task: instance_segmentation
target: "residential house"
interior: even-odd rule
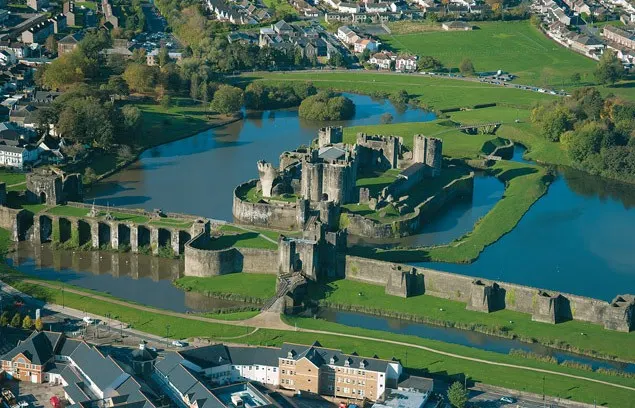
[[[25,31],[21,35],[21,41],[26,44],[43,43],[49,36],[54,34],[54,25],[51,19],[41,22]]]
[[[53,24],[54,32],[56,34],[58,34],[67,29],[67,19],[65,15],[61,13],[52,17],[50,20]]]
[[[258,37],[255,36],[249,33],[242,32],[238,31],[234,31],[227,35],[227,39],[230,44],[235,42],[243,44],[258,44]]]
[[[367,50],[371,52],[375,52],[378,51],[379,45],[375,40],[369,39],[360,39],[354,43],[354,51],[357,53],[362,53]]]
[[[0,63],[1,65],[10,66],[16,63],[16,58],[15,54],[11,51],[7,50],[0,50]]]
[[[383,51],[384,52],[377,53],[372,55],[369,60],[369,63],[381,70],[391,70],[391,63],[397,58],[391,52]]]
[[[39,157],[39,151],[37,147],[32,145],[18,146],[4,145],[0,143],[0,166],[11,167],[19,169],[23,169],[25,165],[35,163]]]
[[[29,54],[29,49],[27,45],[21,42],[17,42],[8,40],[0,40],[0,50],[6,50],[12,52],[18,60],[27,57]]]
[[[473,28],[472,24],[462,21],[451,21],[447,22],[443,22],[442,24],[442,28],[447,31],[466,31],[473,30]]]
[[[306,17],[318,17],[319,13],[318,9],[308,3],[304,0],[291,0],[291,5],[302,15]]]
[[[395,70],[399,72],[415,72],[417,69],[417,57],[414,55],[410,55],[404,54],[398,56],[395,60]]]
[[[337,38],[341,40],[344,44],[351,45],[355,43],[356,41],[360,39],[359,35],[348,26],[342,26],[338,28],[337,34]]]
[[[368,13],[381,13],[386,12],[390,10],[390,4],[386,2],[374,2],[376,3],[367,2],[365,5],[365,11]]]
[[[599,40],[593,37],[588,36],[584,35],[578,35],[571,33],[574,35],[569,35],[567,41],[571,48],[579,52],[586,54],[590,56],[599,56],[601,52],[606,46]]]
[[[75,10],[75,5],[74,1],[70,0],[72,1],[67,1],[63,3],[63,14],[66,16],[67,20],[67,25],[70,26],[76,26],[80,25],[80,21],[77,14]]]
[[[58,55],[62,55],[66,53],[72,52],[78,46],[80,41],[85,37],[85,31],[79,31],[68,35],[64,37],[58,41]]]
[[[10,15],[10,14],[7,9],[0,8],[0,26],[5,24],[8,19],[9,19]]]
[[[601,35],[612,43],[619,46],[627,48],[631,50],[635,50],[635,33],[624,30],[618,27],[607,25],[602,30]]]
[[[0,122],[0,144],[11,146],[24,146],[32,142],[35,137],[36,137],[36,133],[31,129],[24,128],[15,123],[11,122]]]
[[[25,105],[21,105],[15,104],[9,112],[9,120],[18,124],[23,127],[34,129],[37,123],[37,107],[33,105],[29,104]]]
[[[27,0],[27,6],[32,9],[36,11],[41,11],[41,10],[49,5],[48,0]]]
[[[295,31],[293,27],[289,24],[284,21],[283,19],[272,25],[272,29],[276,32],[275,33],[281,36],[290,36],[294,35]]]
[[[361,12],[360,11],[360,7],[358,3],[344,2],[340,2],[337,8],[339,12],[352,14]]]
[[[146,64],[149,66],[154,66],[159,64],[158,56],[160,49],[157,48],[146,54]],[[182,53],[178,52],[168,52],[168,56],[170,60],[177,62],[181,62],[183,58]]]

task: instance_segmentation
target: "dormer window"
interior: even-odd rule
[[[290,350],[288,353],[287,358],[291,359],[293,358],[295,354],[294,350]]]
[[[350,358],[347,358],[345,361],[345,367],[350,367],[350,365],[352,361]]]
[[[361,360],[363,361],[360,361],[359,367],[361,368],[365,368],[367,365],[367,361],[365,360]]]
[[[330,358],[330,363],[331,365],[335,364],[336,360],[334,356]]]

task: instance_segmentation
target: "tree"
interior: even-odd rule
[[[139,130],[143,122],[142,118],[142,114],[140,110],[135,106],[129,105],[125,105],[121,110],[123,117],[125,127],[128,133],[132,135],[136,134]]]
[[[129,94],[129,88],[127,83],[125,79],[118,75],[116,76],[112,76],[108,79],[108,83],[101,85],[100,89],[108,92],[113,95],[120,96],[125,96]]]
[[[160,99],[160,103],[161,107],[165,110],[168,110],[172,105],[172,99],[169,94],[165,93]]]
[[[0,327],[4,327],[8,325],[9,325],[9,318],[10,316],[8,311],[4,311],[0,317]]]
[[[145,64],[133,63],[129,63],[123,74],[123,77],[130,89],[140,92],[147,92],[153,88],[155,81],[155,70]]]
[[[35,329],[38,331],[42,331],[44,327],[44,325],[41,318],[37,318],[35,321]]]
[[[117,157],[119,162],[128,162],[135,158],[134,152],[133,152],[131,147],[127,145],[123,145],[118,149],[117,153]]]
[[[594,74],[597,81],[601,84],[608,84],[612,85],[625,76],[625,71],[621,62],[617,57],[615,53],[609,50],[605,50],[600,59],[596,67]]]
[[[461,62],[459,66],[459,71],[464,75],[474,75],[475,71],[473,64],[471,60],[467,58],[464,58]]]
[[[437,58],[430,56],[422,56],[418,62],[418,66],[420,70],[439,71],[443,69],[443,65]]]
[[[29,330],[32,328],[33,324],[33,322],[29,315],[25,316],[22,322],[22,328],[28,330]]]
[[[21,316],[19,312],[16,312],[11,321],[10,325],[15,328],[16,328],[20,327],[21,321]]]
[[[229,114],[237,112],[241,109],[244,101],[244,92],[239,88],[227,85],[221,85],[214,95],[211,105],[212,109],[223,114]]]
[[[169,63],[171,60],[169,56],[169,53],[167,48],[163,46],[159,49],[158,56],[158,63],[160,67],[162,67]]]
[[[581,74],[578,72],[576,72],[572,74],[570,78],[571,83],[578,85],[581,81]]]
[[[463,408],[466,406],[468,399],[468,393],[467,391],[460,382],[454,382],[448,390],[448,399],[451,405],[456,408]]]
[[[43,72],[41,79],[42,86],[52,89],[67,89],[72,85],[83,81],[87,72],[91,70],[89,66],[89,60],[78,50],[61,55],[50,64],[46,68]]]
[[[79,143],[75,143],[67,146],[63,148],[63,153],[67,155],[68,157],[72,158],[72,161],[75,161],[79,155],[83,154],[85,151],[85,149],[83,145]]]
[[[85,171],[82,180],[84,184],[90,184],[96,181],[97,179],[97,175],[95,171],[90,167],[89,167],[85,169]]]
[[[541,132],[545,138],[551,141],[559,141],[560,135],[566,131],[571,129],[573,125],[574,119],[570,112],[564,106],[558,106],[554,109],[550,109],[545,112],[541,120]]]
[[[190,84],[190,97],[195,100],[198,99],[199,93],[199,76],[195,73],[191,75]]]
[[[355,105],[351,99],[342,96],[338,96],[328,92],[319,92],[317,95],[310,96],[301,102],[298,113],[301,118],[312,120],[344,120],[352,118],[355,114]]]
[[[46,40],[44,45],[46,49],[49,53],[57,53],[57,40],[56,40],[54,35],[50,35]]]
[[[387,124],[392,123],[393,119],[393,115],[389,114],[391,113],[385,112],[387,113],[382,114],[381,119],[381,123],[383,124]]]

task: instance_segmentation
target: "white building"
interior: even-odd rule
[[[36,162],[39,156],[39,151],[37,147],[23,147],[4,145],[0,145],[0,166],[11,167],[23,169],[25,164],[33,163]]]
[[[384,51],[384,52],[373,54],[369,60],[369,63],[375,66],[381,70],[387,70],[391,69],[391,62],[395,60],[396,58],[392,53]]]
[[[396,58],[395,63],[395,70],[401,72],[413,72],[417,70],[417,57],[413,55],[401,55]]]

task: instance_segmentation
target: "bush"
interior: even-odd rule
[[[299,117],[312,120],[346,120],[352,118],[355,114],[355,105],[351,99],[341,96],[337,96],[328,92],[321,92],[316,95],[311,96],[302,101],[299,108]]]
[[[222,114],[230,114],[239,112],[244,102],[244,92],[239,88],[227,85],[222,85],[215,93],[211,105],[212,109]]]
[[[265,84],[262,82],[254,82],[245,88],[245,106],[250,109],[262,110],[269,109],[277,109],[298,106],[304,99],[317,93],[316,89],[311,82],[287,84]]]

